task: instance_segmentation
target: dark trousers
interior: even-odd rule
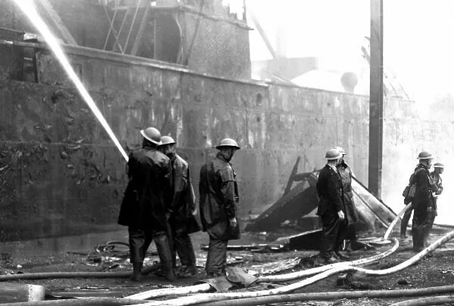
[[[412,229],[413,249],[416,251],[420,251],[427,246],[429,233],[432,227],[434,220],[435,215],[433,209],[425,207],[414,209],[414,213],[412,223]]]
[[[354,225],[355,224],[349,224],[347,227],[345,237],[344,239],[352,241],[357,241],[356,229]]]
[[[193,266],[194,268],[196,265],[196,259],[194,250],[190,236],[189,236],[186,223],[174,224],[174,245],[180,259],[181,265],[189,267]]]
[[[327,210],[321,217],[323,227],[322,228],[322,240],[320,252],[321,257],[325,259],[332,257],[334,252],[338,252],[340,250],[343,238],[346,237],[346,232],[347,228],[344,221],[339,219],[338,214]]]
[[[128,227],[129,238],[130,260],[131,263],[143,263],[148,249],[154,238],[156,244],[159,257],[162,264],[168,265],[169,261],[172,262],[172,257],[170,243],[166,232],[157,230],[145,230],[133,227]]]
[[[144,230],[133,227],[128,227],[129,238],[130,260],[131,263],[143,263],[144,259],[145,259],[146,253],[153,239],[153,232],[150,230]]]
[[[212,274],[221,275],[225,274],[225,270],[227,258],[227,250],[228,240],[216,239],[210,236],[208,253],[207,258],[205,270],[206,270],[207,274]]]
[[[402,236],[406,236],[406,232],[409,221],[413,211],[413,207],[411,206],[404,214],[401,221],[400,235]]]
[[[433,210],[430,214],[429,219],[430,225],[429,232],[432,229],[434,222],[436,216],[438,215],[437,210],[437,202],[438,198],[434,197],[433,201],[433,205],[434,209]]]

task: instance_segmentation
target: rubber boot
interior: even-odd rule
[[[173,266],[174,266],[173,255],[171,247],[167,235],[160,235],[156,237],[155,242],[160,260],[162,267],[164,270],[166,274],[166,279],[170,281],[174,281],[175,280],[175,276]]]
[[[131,280],[134,281],[140,281],[142,277],[142,273],[141,275],[143,263],[141,262],[134,262],[133,265],[133,275],[131,276]]]

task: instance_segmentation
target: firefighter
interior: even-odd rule
[[[345,212],[345,221],[347,228],[344,234],[343,240],[353,243],[357,241],[355,226],[354,224],[359,221],[358,213],[354,202],[352,184],[353,172],[349,165],[345,162],[344,158],[347,153],[340,147],[335,147],[340,152],[342,156],[339,160],[339,162],[336,167],[342,181],[343,196],[343,200]],[[339,252],[341,250],[335,250],[335,254],[342,259],[348,259],[348,256]]]
[[[129,180],[121,205],[118,221],[120,225],[128,226],[130,255],[130,261],[133,266],[133,274],[131,278],[134,282],[140,280],[143,263],[147,250],[153,239],[156,244],[161,264],[169,281],[173,281],[175,277],[173,270],[172,253],[168,234],[169,228],[167,220],[169,216],[172,196],[171,185],[171,166],[170,159],[156,149],[161,142],[161,134],[156,128],[150,127],[140,131],[143,137],[142,148],[131,153],[129,157],[127,173]]]
[[[347,229],[344,222],[345,218],[343,193],[342,186],[342,180],[338,172],[336,167],[340,160],[342,155],[337,149],[331,149],[326,152],[327,165],[320,171],[316,186],[319,199],[317,214],[321,218],[322,226],[322,240],[320,252],[320,256],[324,259],[325,263],[329,264],[339,262],[335,257],[335,251],[340,249],[342,241],[342,232]]]
[[[209,161],[201,167],[199,187],[200,199],[200,212],[203,230],[208,232],[209,238],[209,246],[205,270],[208,277],[215,277],[225,275],[226,260],[227,254],[227,246],[230,239],[240,239],[239,225],[236,217],[237,211],[237,205],[239,200],[237,182],[235,173],[230,162],[236,151],[240,149],[236,141],[230,138],[224,138],[216,148],[219,150],[215,158]]]
[[[443,187],[441,175],[444,171],[444,164],[438,162],[434,164],[434,171],[431,172],[430,175],[432,179],[434,184],[435,190],[432,194],[433,197],[434,207],[433,219],[431,221],[430,230],[432,229],[435,217],[438,215],[438,207],[437,205],[438,197],[443,191]]]
[[[429,169],[430,169],[432,161],[432,155],[426,151],[421,151],[418,156],[419,163],[416,167],[414,173],[414,182],[416,187],[414,196],[412,202],[413,211],[412,228],[413,250],[418,253],[426,247],[427,239],[433,220],[435,212],[433,193],[432,192],[436,191],[436,187],[430,175]]]
[[[171,206],[172,215],[169,221],[171,226],[173,239],[173,246],[179,257],[181,265],[179,272],[179,276],[186,277],[192,276],[197,273],[196,260],[194,249],[189,234],[200,231],[200,227],[194,217],[196,207],[195,196],[191,181],[188,163],[180,156],[176,152],[176,142],[171,136],[163,136],[161,139],[161,144],[158,149],[165,154],[170,159],[172,167],[172,182],[173,198]]]

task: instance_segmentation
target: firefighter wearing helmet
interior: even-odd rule
[[[347,154],[344,149],[340,147],[335,147],[342,155],[339,162],[336,167],[342,181],[343,195],[345,214],[346,216],[345,221],[347,228],[343,240],[348,241],[348,243],[357,247],[359,243],[357,240],[355,225],[359,219],[357,210],[355,204],[353,194],[352,184],[353,176],[353,172],[349,165],[346,163],[344,158]],[[335,254],[342,259],[348,259],[348,256],[346,254],[340,253],[340,250],[335,250]]]
[[[209,236],[209,246],[205,270],[208,277],[217,277],[225,274],[228,241],[234,239],[240,239],[239,225],[237,219],[237,205],[239,200],[237,182],[235,173],[230,162],[236,151],[240,149],[236,141],[230,138],[221,139],[219,145],[215,147],[219,150],[215,158],[209,161],[201,167],[199,187],[200,199],[200,213],[203,230],[207,232]]]
[[[176,141],[170,136],[162,136],[159,150],[170,158],[173,173],[172,180],[173,185],[172,188],[173,194],[171,208],[171,214],[169,220],[172,234],[174,250],[173,255],[173,261],[176,262],[176,252],[180,259],[181,266],[178,271],[179,277],[188,277],[193,276],[197,273],[196,260],[195,254],[192,242],[189,234],[196,232],[200,230],[199,226],[194,216],[196,207],[195,196],[192,184],[188,163],[180,156],[176,153]]]
[[[433,159],[431,154],[425,150],[419,153],[417,158],[419,162],[415,169],[413,177],[413,182],[415,185],[415,193],[412,202],[413,211],[412,228],[413,251],[419,252],[427,246],[429,234],[431,228],[435,217],[435,204],[433,194],[436,190],[436,186],[430,174],[429,170]]]
[[[342,187],[342,181],[336,167],[343,155],[336,149],[331,149],[326,152],[325,157],[327,161],[326,165],[320,171],[316,186],[319,199],[317,214],[320,218],[322,223],[322,234],[324,237],[321,244],[320,255],[327,264],[338,262],[335,252],[340,249],[342,241],[342,234],[347,229],[344,222],[345,216]]]
[[[118,223],[128,227],[129,238],[130,260],[133,266],[132,280],[137,281],[141,280],[142,267],[146,252],[153,239],[156,244],[161,264],[168,280],[173,281],[175,277],[173,269],[172,252],[168,231],[167,215],[170,209],[172,193],[171,188],[172,184],[171,177],[172,171],[169,157],[157,150],[161,142],[161,133],[155,127],[149,127],[140,131],[143,138],[142,148],[131,153],[129,157],[127,173],[129,180],[121,205]]]

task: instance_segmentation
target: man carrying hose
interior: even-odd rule
[[[171,225],[172,234],[174,248],[178,254],[181,264],[181,268],[179,272],[179,277],[187,277],[195,275],[197,272],[195,252],[189,234],[200,231],[200,227],[195,219],[194,214],[196,207],[195,200],[195,196],[190,176],[188,163],[176,153],[176,142],[171,136],[162,136],[159,150],[171,159],[173,184],[172,183],[173,198],[171,207],[172,215],[169,221]]]
[[[133,266],[132,280],[137,281],[141,279],[141,271],[147,250],[154,238],[161,264],[166,273],[166,278],[172,282],[174,278],[172,255],[168,233],[168,219],[170,215],[170,206],[172,198],[171,181],[172,170],[169,158],[156,149],[161,142],[161,134],[156,128],[150,127],[140,131],[143,138],[142,148],[130,154],[128,162],[128,176],[129,180],[120,209],[118,224],[128,226],[130,255],[130,260]]]

